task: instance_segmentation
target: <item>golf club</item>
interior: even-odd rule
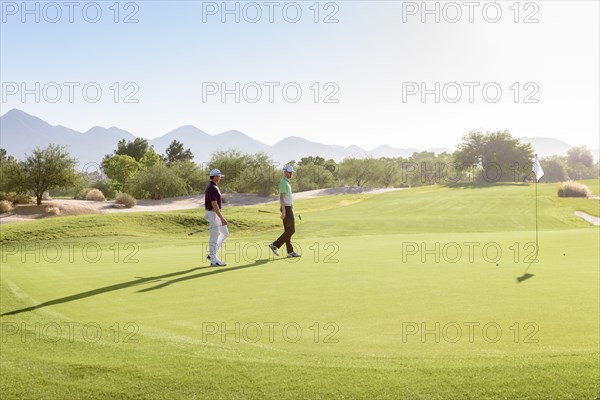
[[[194,235],[205,231],[204,229],[201,229],[188,233],[188,236]],[[231,224],[235,226],[238,226],[238,223],[235,221],[228,221],[228,224]],[[217,228],[217,226],[209,228],[210,229]]]
[[[274,212],[266,210],[258,210],[258,212],[267,213],[276,214],[276,212]],[[300,213],[299,215],[298,213],[297,218],[300,220],[302,220]]]

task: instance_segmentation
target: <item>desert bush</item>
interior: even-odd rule
[[[115,201],[117,204],[121,204],[125,206],[127,208],[131,208],[135,206],[136,204],[136,199],[132,196],[126,193],[121,193],[119,194],[118,194]]]
[[[28,195],[24,194],[15,194],[12,200],[13,204],[29,204],[32,202],[32,198]]]
[[[558,197],[587,197],[591,195],[590,189],[586,185],[573,181],[568,181],[562,183],[559,188],[558,193]]]
[[[16,194],[12,192],[7,193],[5,192],[1,192],[0,195],[0,201],[5,200],[10,202],[14,204],[29,204],[31,201],[31,197],[25,194]]]
[[[60,215],[60,209],[57,207],[50,207],[46,209],[46,211],[47,213],[53,215]]]
[[[10,201],[6,200],[1,200],[0,203],[0,214],[8,213],[9,212],[13,211],[14,208],[13,205]]]
[[[117,189],[115,186],[115,182],[113,182],[109,180],[100,180],[93,183],[92,187],[101,191],[107,199],[115,199],[117,194]]]
[[[91,189],[86,195],[85,199],[87,200],[94,201],[106,201],[106,199],[104,195],[100,190],[96,189]]]

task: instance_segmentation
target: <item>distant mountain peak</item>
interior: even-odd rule
[[[236,130],[227,130],[229,131],[222,132],[216,135],[213,136],[217,137],[234,137],[251,138],[251,137],[240,131]]]
[[[4,114],[1,118],[9,120],[17,120],[23,122],[28,120],[30,121],[34,121],[38,123],[43,123],[52,126],[38,117],[29,114],[17,108],[13,108]]]
[[[194,135],[201,135],[212,136],[207,133],[192,125],[184,125],[179,127],[178,127],[162,136],[163,137],[168,137],[179,134]]]
[[[561,140],[552,138],[540,137],[522,137],[518,139],[520,139],[523,143],[527,143],[531,144],[537,154],[542,157],[553,155],[566,155],[569,149],[573,146]]]
[[[559,139],[544,137],[521,137],[520,140],[526,142],[532,142],[539,141],[548,142],[552,142],[567,146],[572,147],[571,145]]]
[[[106,128],[96,125],[84,132],[83,134],[87,134],[91,132],[102,130],[105,130]]]
[[[389,145],[387,144],[383,144],[374,149],[372,150],[385,150],[383,149],[388,150],[393,148]]]
[[[19,109],[15,108],[13,108],[5,113],[2,117],[13,116],[24,116],[36,118],[38,118],[25,112]]]
[[[285,138],[276,143],[274,146],[288,145],[292,145],[295,143],[315,143],[306,139],[296,136],[289,136]]]
[[[267,145],[238,130],[229,130],[213,136],[192,125],[184,125],[154,139],[148,139],[149,144],[159,153],[163,152],[173,140],[178,140],[187,148],[191,149],[194,155],[194,160],[199,163],[208,162],[215,151],[222,149],[236,149],[244,153],[266,152],[277,163],[282,163],[294,159],[298,160],[308,156],[317,156],[338,161],[348,157],[408,157],[421,150],[409,148],[396,148],[384,143],[369,152],[354,144],[347,146],[318,143],[299,136],[288,136],[272,146]],[[2,129],[2,146],[11,154],[18,158],[30,152],[37,146],[45,146],[52,143],[69,147],[70,154],[79,159],[81,165],[91,162],[99,162],[105,154],[111,154],[120,139],[134,140],[136,136],[115,126],[108,128],[96,125],[82,133],[59,125],[53,126],[39,118],[14,107],[0,118]],[[531,143],[539,155],[565,154],[572,146],[558,139],[539,137],[519,138],[526,143]],[[426,151],[442,152],[448,150],[443,148],[431,148]],[[598,151],[592,150],[597,158]]]

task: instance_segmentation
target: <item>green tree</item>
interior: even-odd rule
[[[579,147],[574,147],[569,150],[567,156],[567,171],[570,178],[575,180],[582,179],[592,178],[597,176],[597,173],[594,164],[593,156],[590,150],[584,146]]]
[[[262,196],[266,196],[274,193],[276,189],[276,185],[281,175],[280,170],[275,168],[267,153],[260,152],[248,156],[245,164],[242,168],[239,175],[231,183],[232,187],[236,192],[247,193],[256,193]]]
[[[321,166],[325,164],[325,160],[323,157],[317,156],[311,156],[307,157],[302,157],[297,166],[315,165]]]
[[[208,170],[216,168],[220,170],[225,176],[225,177],[220,184],[221,189],[240,191],[234,186],[241,183],[239,178],[244,170],[248,168],[252,161],[252,155],[244,154],[237,150],[226,150],[224,151],[218,151],[212,154]]]
[[[430,185],[442,182],[442,175],[440,165],[433,152],[422,151],[420,152],[415,152],[406,160],[402,160],[401,165],[401,181],[406,184],[412,187],[417,186]]]
[[[296,175],[298,191],[305,191],[333,187],[335,184],[333,174],[322,165],[316,164],[305,163],[297,168],[297,173]]]
[[[32,154],[23,161],[15,163],[9,176],[8,186],[15,189],[18,192],[33,192],[36,198],[37,205],[41,205],[43,193],[54,188],[67,188],[72,186],[78,181],[74,170],[77,162],[62,146],[51,144],[44,148],[36,147]]]
[[[56,187],[52,189],[50,193],[52,197],[61,196],[66,196],[74,198],[78,196],[82,196],[86,193],[85,189],[91,187],[92,181],[88,177],[88,173],[76,172],[75,171],[72,184],[67,187]]]
[[[121,139],[118,143],[117,148],[114,152],[115,155],[124,155],[129,156],[133,158],[139,162],[149,149],[149,147],[147,139],[141,138],[135,138],[134,141],[126,141],[125,139]]]
[[[327,159],[323,165],[323,167],[331,173],[335,180],[337,172],[338,168],[338,164],[332,159]]]
[[[335,162],[332,160],[326,160],[322,157],[318,156],[310,156],[301,158],[296,169],[296,179],[294,183],[295,190],[300,191],[304,191],[332,187],[335,185],[335,179],[333,174]]]
[[[410,161],[414,162],[425,161],[429,161],[436,158],[435,153],[426,151],[423,151],[419,152],[414,152],[409,158]]]
[[[141,168],[147,168],[156,164],[164,162],[162,157],[157,153],[155,151],[153,148],[150,148],[144,155],[140,160],[139,163]]]
[[[400,168],[398,163],[396,159],[390,158],[381,158],[377,161],[381,166],[381,174],[379,178],[379,181],[382,186],[385,187],[393,186],[398,179],[400,175]]]
[[[8,186],[10,179],[10,174],[15,171],[15,167],[16,161],[12,155],[8,155],[6,150],[4,148],[0,148],[0,192],[4,192],[7,193],[14,190]]]
[[[484,134],[480,132],[469,132],[458,145],[454,155],[455,162],[459,165],[475,165],[479,168],[478,179],[482,181],[493,182],[519,181],[530,175],[530,168],[533,157],[533,149],[531,145],[521,143],[519,139],[514,137],[507,131],[497,131]]]
[[[569,165],[581,164],[587,167],[592,168],[594,163],[593,156],[592,152],[585,146],[579,147],[573,147],[568,150],[567,157],[567,161]]]
[[[377,181],[380,171],[381,171],[380,166],[374,158],[366,158],[362,159],[350,157],[343,160],[339,165],[338,178],[345,183],[357,186],[364,186],[368,183],[373,183]]]
[[[116,155],[105,157],[102,162],[102,169],[108,178],[118,183],[118,189],[122,190],[127,181],[131,179],[140,169],[140,164],[132,157],[128,155]]]
[[[325,160],[323,157],[317,156],[307,156],[309,157],[304,157],[299,161],[298,166],[300,167],[310,165],[315,165],[324,167],[327,170],[333,175],[335,176],[337,169],[337,163],[333,159],[329,159]],[[295,161],[291,161],[291,162],[287,164],[295,166]]]
[[[171,166],[170,169],[174,171],[177,176],[185,182],[187,194],[203,193],[208,180],[208,178],[204,172],[194,162],[187,160],[175,161]]]
[[[191,161],[194,156],[189,148],[185,149],[182,143],[176,140],[173,140],[166,150],[165,153],[164,159],[169,166],[176,162],[181,161]]]
[[[166,164],[161,162],[142,170],[136,175],[136,179],[127,184],[127,190],[135,193],[137,198],[149,198],[155,200],[159,200],[166,197],[172,197],[181,196],[187,194],[187,186],[185,181],[177,175],[175,171],[167,167]]]
[[[567,173],[567,158],[563,156],[551,156],[540,159],[540,162],[544,171],[544,181],[549,182],[561,182],[569,180],[569,177]]]

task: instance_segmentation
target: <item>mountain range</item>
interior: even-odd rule
[[[193,151],[195,163],[209,162],[212,153],[218,150],[236,149],[246,153],[266,152],[275,161],[281,164],[291,160],[298,160],[305,156],[319,156],[340,161],[347,157],[407,157],[420,150],[413,148],[394,148],[385,144],[368,151],[354,145],[348,146],[330,145],[314,142],[295,136],[290,136],[271,146],[254,139],[239,131],[231,130],[215,135],[208,134],[194,126],[186,125],[175,129],[159,137],[147,141],[159,154],[163,154],[165,150],[173,140],[177,140]],[[37,117],[17,109],[12,109],[0,118],[0,147],[5,148],[9,154],[20,160],[37,146],[43,147],[51,142],[66,147],[70,154],[78,159],[80,164],[100,163],[105,154],[110,154],[115,150],[120,139],[133,140],[137,137],[131,133],[116,127],[107,128],[95,126],[83,133],[60,125],[54,126]],[[540,157],[553,154],[564,155],[572,146],[558,139],[533,137],[520,139],[533,145]],[[431,148],[425,150],[437,153],[451,150],[444,148]],[[598,157],[598,150],[593,156]]]

